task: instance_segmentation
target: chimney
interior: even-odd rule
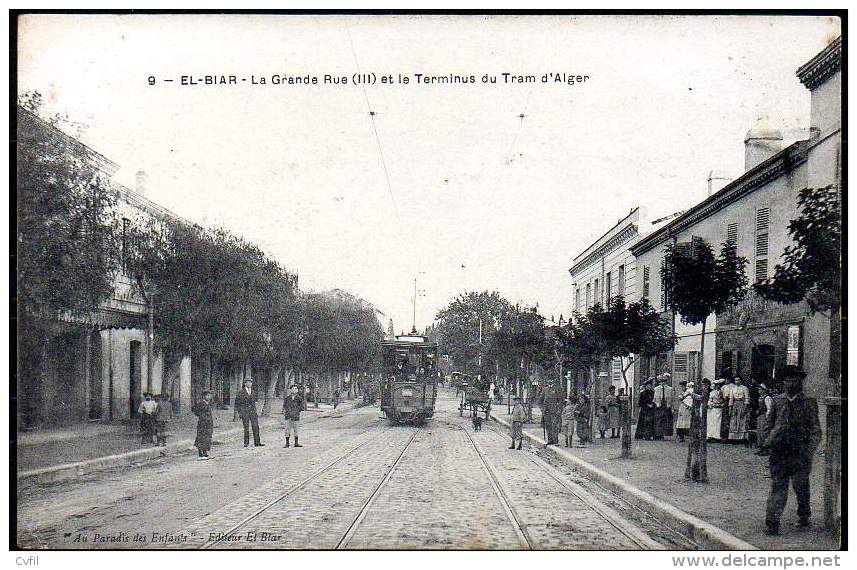
[[[713,170],[709,172],[707,181],[708,183],[708,196],[711,196],[715,192],[719,190],[732,181],[732,177],[723,171]]]
[[[139,170],[136,172],[135,183],[135,192],[141,195],[145,195],[146,191],[147,180],[148,176],[144,170]]]
[[[747,133],[744,140],[745,148],[745,171],[748,171],[771,157],[782,149],[783,141],[782,133],[778,130],[762,128],[752,128]]]

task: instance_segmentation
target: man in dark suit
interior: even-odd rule
[[[810,517],[810,476],[814,453],[821,440],[821,431],[816,400],[805,396],[802,390],[805,373],[798,367],[789,365],[784,368],[783,377],[785,392],[774,399],[772,412],[768,417],[768,436],[764,445],[770,452],[769,462],[772,482],[771,491],[767,502],[766,519],[766,534],[779,535],[780,519],[788,499],[789,480],[797,496],[799,527],[808,527]]]
[[[299,394],[299,388],[295,385],[291,385],[289,395],[284,398],[283,409],[286,428],[285,448],[289,447],[291,433],[294,431],[295,447],[303,447],[299,442],[299,437],[298,430],[300,417],[300,413],[304,408],[304,400]]]
[[[244,382],[244,388],[236,395],[235,402],[235,407],[242,421],[244,430],[244,447],[249,447],[249,428],[252,424],[254,446],[263,446],[260,440],[259,427],[255,399],[252,394],[252,381],[248,380]]]

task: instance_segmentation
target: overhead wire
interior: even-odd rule
[[[375,120],[375,113],[372,108],[364,82],[361,81],[360,85],[363,93],[372,128],[378,148],[382,168],[384,172],[387,186],[390,198],[396,218],[399,220],[399,216],[398,209],[393,190],[391,180],[378,130]],[[352,54],[357,68],[358,74],[363,75],[353,42],[349,26],[346,23],[345,28],[347,33]]]

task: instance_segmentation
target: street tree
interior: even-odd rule
[[[805,300],[812,312],[830,313],[830,343],[829,376],[837,386],[840,378],[841,344],[842,257],[841,252],[842,230],[842,189],[837,183],[820,188],[805,188],[799,193],[798,202],[801,214],[788,224],[789,233],[794,243],[786,247],[782,255],[783,261],[775,266],[773,277],[757,284],[753,287],[763,297],[786,304],[795,303]]]
[[[17,279],[14,294],[18,309],[18,372],[24,386],[36,385],[46,345],[58,322],[85,322],[100,303],[111,296],[117,260],[116,256],[114,198],[107,179],[97,167],[92,151],[70,137],[56,136],[71,125],[62,117],[41,118],[41,95],[30,92],[19,98],[17,109],[16,179],[17,201],[16,222]],[[22,410],[24,422],[38,421],[32,416],[34,409]]]
[[[661,270],[661,275],[667,307],[679,316],[684,324],[701,325],[701,336],[699,362],[704,362],[706,323],[710,315],[720,313],[733,306],[745,296],[747,286],[746,259],[738,255],[734,243],[723,243],[719,257],[715,257],[710,245],[700,238],[693,238],[690,243],[670,244],[667,248],[664,265]],[[708,388],[696,381],[693,418],[700,417],[688,444],[688,455],[685,477],[700,482],[708,482],[707,465],[706,427]]]

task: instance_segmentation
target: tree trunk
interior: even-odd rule
[[[631,398],[628,380],[626,375],[627,367],[621,367],[623,380],[625,388],[625,394],[620,402],[620,409],[622,413],[621,446],[621,451],[620,458],[627,459],[633,458],[631,430],[632,425],[631,418]],[[629,368],[633,363],[633,359],[631,359],[628,366]]]
[[[274,398],[274,393],[280,372],[280,367],[275,365],[269,369],[269,372],[265,386],[264,397],[261,415],[265,417],[270,416],[272,402]]]
[[[698,368],[699,383],[702,391],[700,427],[699,466],[699,475],[698,482],[704,483],[708,483],[707,464],[707,423],[709,388],[703,385],[701,381],[704,358],[705,336],[707,318],[702,321],[702,333],[700,347],[700,354]]]
[[[237,408],[234,404],[235,402],[235,398],[243,387],[244,382],[245,370],[246,367],[242,364],[239,364],[238,368],[233,370],[235,379],[235,389],[232,393],[236,396],[232,398],[233,402],[233,421],[238,421],[238,413]]]

